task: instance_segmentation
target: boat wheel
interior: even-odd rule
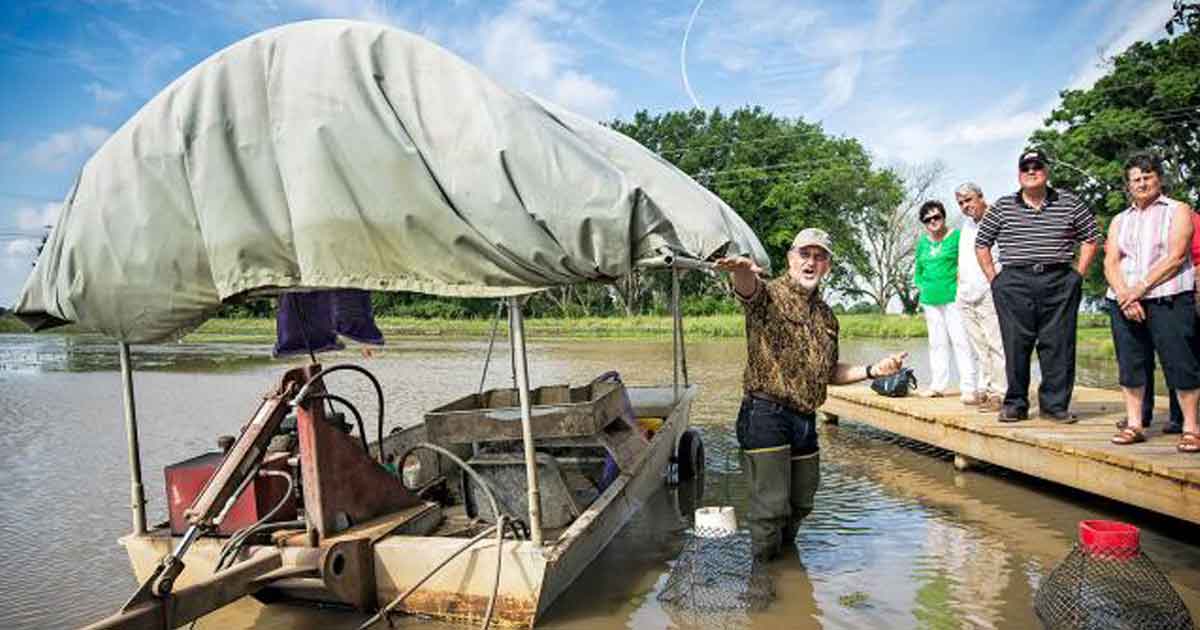
[[[680,438],[676,454],[678,477],[679,482],[692,480],[704,472],[705,460],[704,448],[700,432],[694,428],[687,428]]]

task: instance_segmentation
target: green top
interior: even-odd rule
[[[960,236],[960,231],[956,229],[949,232],[941,241],[934,243],[927,233],[922,235],[917,243],[914,283],[919,291],[919,300],[920,304],[937,305],[947,304],[956,301],[958,251]]]

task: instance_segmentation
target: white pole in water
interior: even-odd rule
[[[133,383],[133,372],[131,362],[129,345],[121,341],[119,345],[120,364],[123,388],[123,397],[131,480],[131,491],[134,534],[144,534],[147,530],[145,510],[145,502],[140,460],[140,453]]]
[[[523,315],[518,297],[510,297],[511,333],[515,350],[516,373],[521,413],[522,431],[528,490],[528,499],[531,539],[534,545],[540,547],[542,543],[542,534],[540,504],[540,497],[531,422],[531,408],[526,346],[523,327]]]

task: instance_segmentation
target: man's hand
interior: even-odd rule
[[[887,357],[877,362],[871,366],[871,373],[873,377],[889,376],[898,372],[902,369],[904,360],[908,357],[908,352],[901,352]]]
[[[1123,316],[1127,319],[1137,322],[1144,322],[1146,318],[1145,312],[1140,302],[1135,301],[1128,306],[1121,309]]]
[[[733,284],[735,292],[743,299],[748,299],[757,292],[759,280],[757,275],[763,271],[751,258],[736,256],[722,258],[716,261],[714,266],[717,270],[731,272],[733,277]]]
[[[717,260],[714,264],[717,270],[729,272],[746,271],[754,274],[758,274],[762,272],[762,268],[757,265],[753,260],[747,257],[737,256],[732,257],[724,257]]]

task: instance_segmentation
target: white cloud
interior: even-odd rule
[[[817,108],[817,112],[828,112],[840,107],[850,101],[854,94],[856,84],[863,65],[863,58],[861,54],[847,56],[835,68],[827,73],[822,79],[825,95]]]
[[[1173,7],[1167,2],[1145,4],[1134,3],[1128,7],[1131,11],[1114,11],[1110,19],[1114,33],[1101,48],[1098,55],[1099,59],[1090,59],[1076,72],[1068,83],[1068,88],[1073,90],[1090,88],[1096,81],[1110,71],[1109,65],[1099,61],[1108,59],[1120,53],[1137,41],[1153,41],[1165,36],[1164,26],[1173,13]]]
[[[547,39],[536,21],[530,16],[523,13],[510,11],[502,14],[480,26],[480,33],[483,37],[482,61],[484,69],[494,76],[508,81],[519,89],[532,89],[552,79],[561,65],[571,62],[571,50]]]
[[[47,226],[52,226],[56,223],[62,204],[54,202],[44,204],[41,208],[26,207],[20,208],[16,211],[17,223],[19,228],[23,230],[40,230]]]
[[[569,19],[555,2],[548,0],[520,0],[501,13],[481,23],[476,33],[481,41],[480,56],[483,69],[501,81],[513,87],[539,95],[572,111],[598,119],[605,119],[613,114],[618,97],[616,90],[576,68],[579,56],[572,47],[549,36],[543,26],[543,18],[557,21]]]
[[[570,110],[589,114],[598,119],[612,118],[618,94],[615,90],[573,70],[568,70],[554,81],[550,100]]]
[[[27,261],[33,258],[37,251],[40,240],[34,239],[16,239],[8,242],[5,248],[5,257],[19,260],[23,259]]]
[[[107,129],[90,125],[82,125],[73,129],[58,132],[35,144],[28,152],[29,159],[37,166],[51,170],[61,170],[76,160],[92,152],[101,146],[112,133]]]
[[[85,91],[92,95],[95,100],[98,104],[110,104],[115,103],[123,99],[126,94],[122,91],[107,88],[98,82],[92,82],[84,86]]]

